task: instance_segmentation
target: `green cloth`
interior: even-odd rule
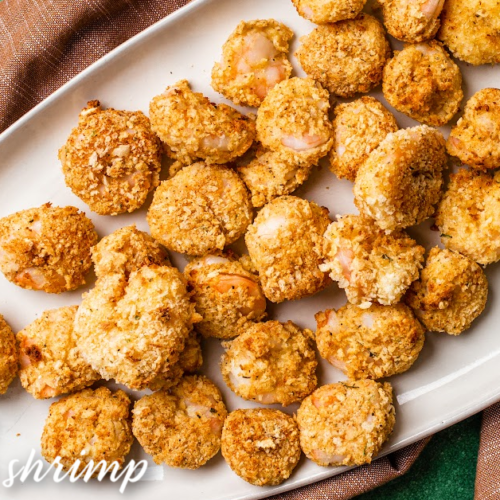
[[[356,497],[356,500],[472,500],[474,496],[474,487],[481,421],[481,415],[478,414],[435,435],[407,474],[390,482],[385,485],[367,493]]]

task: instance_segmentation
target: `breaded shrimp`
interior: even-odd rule
[[[9,386],[18,374],[18,350],[14,333],[1,314],[0,317],[0,395],[5,394]]]
[[[335,23],[344,20],[353,19],[357,17],[364,7],[366,0],[291,0],[295,6],[299,15],[317,24]]]

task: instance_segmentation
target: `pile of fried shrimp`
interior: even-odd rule
[[[246,114],[227,104],[213,102],[186,81],[168,82],[165,91],[151,98],[149,113],[104,108],[97,99],[85,104],[58,155],[67,187],[87,205],[92,217],[74,207],[57,207],[49,202],[0,218],[0,269],[10,284],[40,293],[62,294],[84,287],[92,267],[97,279],[79,303],[46,311],[16,334],[0,314],[0,395],[17,378],[33,399],[54,399],[41,436],[41,453],[49,463],[59,458],[66,471],[78,461],[81,471],[92,461],[124,464],[135,438],[155,463],[192,470],[203,466],[221,451],[228,467],[245,481],[257,486],[278,485],[291,476],[302,454],[320,466],[363,465],[375,459],[394,430],[396,411],[390,377],[410,370],[423,349],[428,331],[457,336],[468,330],[487,305],[488,283],[484,268],[500,260],[500,89],[486,88],[464,101],[463,78],[456,58],[474,65],[500,63],[499,7],[496,1],[481,1],[481,18],[476,20],[474,0],[380,0],[379,19],[364,10],[365,0],[291,0],[299,15],[317,24],[291,54],[292,29],[274,19],[241,21],[225,41],[211,75],[211,87],[232,104],[251,108]],[[356,213],[330,216],[330,209],[293,194],[322,163],[336,177],[352,183]],[[315,330],[273,318],[267,306],[309,297],[329,287],[342,289],[347,301],[342,307],[310,312],[317,322]],[[100,239],[93,224],[99,217],[130,213],[146,205],[149,233],[129,224]],[[224,351],[219,362],[223,389],[201,372],[208,338],[219,340]],[[430,218],[443,243],[427,250],[407,230]],[[337,370],[342,381],[321,385],[316,372],[320,357]],[[228,410],[222,395],[230,391],[254,407]],[[417,121],[412,128],[399,128],[394,109]],[[173,265],[168,252],[182,253],[187,263],[182,271]],[[383,90],[384,103],[367,94],[378,87]],[[401,50],[392,50],[389,35],[405,43]],[[293,56],[306,76],[293,75]],[[437,127],[453,122],[448,139]],[[116,391],[102,384],[111,379],[122,387]],[[292,406],[293,416],[275,408]],[[169,172],[161,172],[164,156]]]

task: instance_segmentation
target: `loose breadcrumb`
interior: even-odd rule
[[[18,350],[14,333],[1,314],[0,317],[0,395],[5,394],[9,386],[18,374]]]

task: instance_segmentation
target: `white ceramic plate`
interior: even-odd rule
[[[315,26],[298,16],[289,0],[197,0],[148,29],[106,56],[59,90],[0,136],[0,217],[50,201],[57,205],[73,205],[85,210],[93,220],[101,237],[131,222],[146,231],[145,208],[131,215],[104,217],[95,215],[65,186],[56,153],[76,122],[78,113],[88,100],[98,98],[106,106],[147,112],[150,99],[181,78],[188,78],[196,91],[202,91],[216,102],[224,100],[210,88],[210,72],[214,61],[219,59],[222,44],[241,19],[273,18],[288,24],[297,35],[293,42],[292,53],[298,45],[298,37],[311,31]],[[421,357],[409,372],[391,379],[397,396],[397,425],[383,453],[391,452],[463,419],[500,399],[500,266],[487,267],[491,295],[486,310],[469,331],[458,338],[429,332]],[[231,500],[260,498],[304,485],[342,472],[342,468],[322,468],[303,458],[291,478],[280,487],[262,488],[249,485],[232,473],[220,454],[198,471],[189,471],[166,468],[163,481],[142,482],[129,486],[125,498]],[[16,458],[24,465],[32,447],[39,456],[39,442],[50,401],[37,401],[23,391],[17,380],[5,396],[0,397],[0,481],[6,479],[8,462]],[[33,321],[43,310],[78,303],[84,289],[58,296],[23,290],[9,283],[0,274],[0,310],[16,332]],[[0,498],[11,499],[70,497],[74,500],[93,498],[110,500],[121,498],[117,485],[110,482],[70,483],[55,484],[49,477],[39,485],[32,481],[6,489],[0,484]],[[297,193],[328,207],[332,215],[353,212],[352,184],[339,180],[323,167]],[[283,320],[291,319],[302,326],[315,327],[314,314],[328,307],[338,307],[345,302],[345,294],[334,285],[315,297],[270,308],[271,317]],[[229,409],[255,406],[236,397],[225,386],[217,369],[221,348],[217,341],[206,342],[204,371],[222,388]],[[500,67],[470,67],[462,64],[466,97],[487,86],[499,86]],[[410,232],[427,248],[439,243],[428,222]],[[322,362],[318,373],[321,385],[343,378],[342,373]],[[414,126],[415,122],[396,112],[400,127]],[[136,442],[130,458],[140,459],[145,457]],[[181,268],[185,265],[182,257],[174,256],[174,262]],[[372,94],[383,100],[380,90]],[[285,411],[295,412],[296,405]]]

